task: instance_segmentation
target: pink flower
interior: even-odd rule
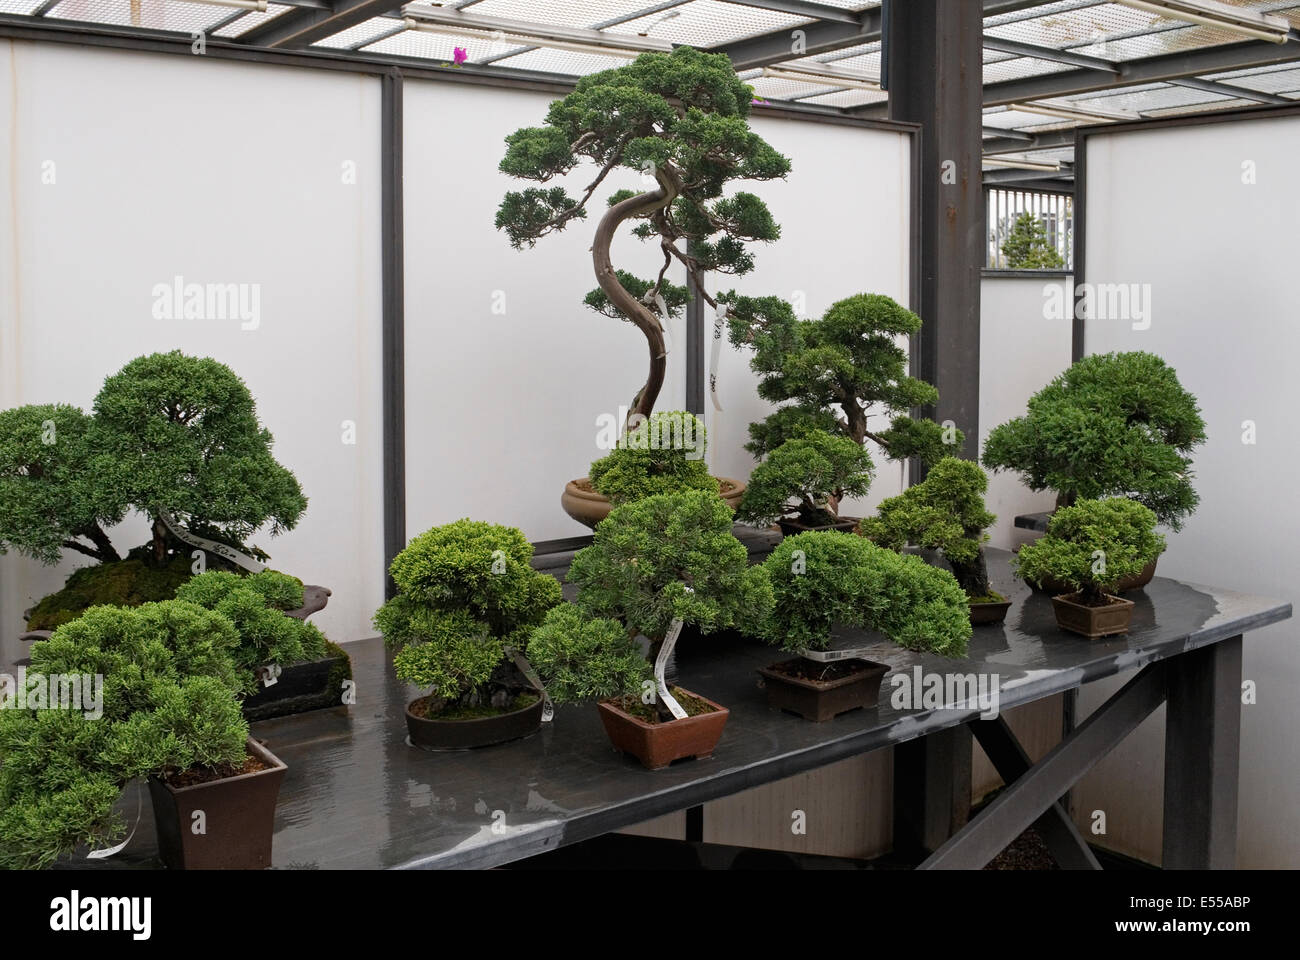
[[[468,54],[467,49],[460,47],[454,48],[453,61],[454,65],[459,66],[468,60]]]
[[[756,97],[750,102],[754,105],[768,105],[769,101]]]

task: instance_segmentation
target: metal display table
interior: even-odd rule
[[[403,707],[417,694],[397,681],[378,638],[349,644],[357,687],[355,705],[259,722],[252,729],[288,765],[276,817],[273,864],[280,868],[472,868],[504,864],[861,754],[969,724],[1009,787],[925,861],[922,867],[979,867],[1034,823],[1063,867],[1097,865],[1057,800],[1159,703],[1168,701],[1164,821],[1166,866],[1231,867],[1235,848],[1242,633],[1290,617],[1290,603],[1159,578],[1131,596],[1137,603],[1129,635],[1094,642],[1058,630],[1049,598],[1012,578],[1006,551],[988,551],[995,588],[1015,600],[1004,625],[978,627],[964,661],[915,654],[881,641],[870,655],[898,670],[998,676],[1001,710],[1074,689],[1087,682],[1127,671],[1138,671],[1128,684],[1036,764],[1030,764],[1002,719],[980,720],[977,703],[946,703],[942,709],[898,710],[889,705],[891,682],[886,676],[879,707],[816,724],[768,708],[755,671],[781,656],[776,650],[735,636],[688,638],[679,645],[679,682],[731,708],[730,720],[712,759],[688,760],[654,773],[612,750],[593,705],[560,706],[553,721],[532,738],[474,751],[435,754],[407,745]],[[152,824],[146,803],[137,836],[115,865],[150,865]],[[844,629],[837,643],[857,646],[872,638]]]

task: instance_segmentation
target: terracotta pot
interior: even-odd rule
[[[848,711],[877,706],[882,677],[890,670],[888,665],[866,660],[844,660],[836,663],[861,667],[854,674],[827,681],[818,681],[792,676],[779,668],[792,668],[800,664],[802,657],[758,670],[764,680],[769,706],[794,713],[810,721],[823,722]]]
[[[270,866],[276,801],[287,766],[258,742],[249,737],[246,749],[266,765],[266,769],[223,779],[176,788],[160,778],[150,778],[148,782],[154,809],[160,856],[166,866],[173,869],[263,869]],[[200,822],[205,832],[193,832]],[[202,818],[194,817],[201,810]]]
[[[1011,604],[1010,600],[977,603],[969,602],[970,616],[971,625],[983,625],[1000,623],[1004,621]]]
[[[849,532],[856,530],[861,518],[849,517],[844,517],[832,524],[820,525],[806,525],[796,518],[781,517],[776,523],[784,536],[793,536],[803,532],[835,530]]]
[[[567,483],[561,497],[561,504],[566,514],[578,522],[592,529],[609,514],[612,508],[609,500],[591,488],[589,478],[584,477]],[[737,508],[746,487],[744,483],[728,478],[719,477],[722,498],[733,511]]]
[[[1135,603],[1109,594],[1105,595],[1112,603],[1098,607],[1087,606],[1076,602],[1078,593],[1052,597],[1052,601],[1059,628],[1091,638],[1098,638],[1127,632]]]
[[[1115,585],[1114,592],[1120,594],[1144,587],[1151,581],[1155,573],[1158,558],[1150,563],[1134,576],[1122,579]],[[1073,587],[1069,584],[1048,579],[1043,581],[1041,585],[1025,579],[1025,581],[1032,589],[1053,594],[1073,593]]]
[[[351,664],[346,654],[339,654],[312,661],[305,661],[284,666],[273,684],[260,687],[257,693],[246,698],[241,705],[246,720],[260,720],[342,705],[342,680],[351,676]]]
[[[602,701],[597,704],[605,730],[615,749],[634,756],[650,769],[662,769],[678,759],[691,758],[705,759],[711,756],[729,717],[729,710],[700,695],[683,689],[682,693],[704,701],[714,708],[713,712],[671,721],[651,724],[632,716],[616,706],[613,700]]]
[[[459,720],[444,720],[430,719],[413,714],[410,708],[425,698],[418,698],[407,706],[405,713],[406,723],[412,744],[432,751],[459,750],[488,746],[525,737],[537,732],[541,726],[544,701],[540,693],[534,703],[508,713],[479,718]]]

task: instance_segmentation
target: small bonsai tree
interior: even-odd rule
[[[869,488],[873,466],[865,448],[846,437],[815,430],[799,438],[786,441],[753,471],[736,515],[741,521],[765,527],[784,516],[793,514],[800,523],[809,526],[825,526],[838,520],[838,503],[845,496],[864,496]]]
[[[557,580],[531,568],[532,546],[518,529],[465,519],[430,529],[416,538],[393,560],[389,570],[399,592],[375,613],[374,623],[393,652],[397,678],[430,690],[421,707],[429,718],[456,710],[509,707],[520,684],[508,652],[525,649],[530,632],[562,598]]]
[[[718,496],[704,490],[651,496],[615,508],[596,528],[593,544],[575,554],[568,573],[569,582],[578,585],[577,608],[589,617],[618,619],[631,637],[642,635],[649,640],[649,659],[655,662],[675,620],[696,625],[703,635],[731,627],[759,629],[770,605],[770,588],[761,567],[749,567],[747,549],[732,533],[732,512]],[[660,692],[667,689],[663,671],[657,671],[656,707],[661,720],[673,717]]]
[[[834,303],[819,319],[799,320],[790,304],[777,297],[745,297],[732,292],[719,298],[729,307],[729,338],[734,345],[752,350],[751,368],[760,376],[758,395],[772,403],[789,403],[750,429],[751,442],[745,446],[755,457],[764,458],[785,441],[833,424],[836,430],[861,445],[871,440],[890,461],[916,456],[928,464],[959,450],[965,438],[956,428],[948,431],[932,420],[911,418],[910,409],[934,405],[939,397],[936,388],[907,374],[907,355],[896,339],[918,333],[922,320],[887,296],[863,293]],[[875,408],[892,418],[887,429],[869,429],[869,410]]]
[[[1046,227],[1042,220],[1034,214],[1026,211],[1018,215],[1001,247],[1001,252],[1006,258],[1007,269],[1062,269],[1065,265],[1064,260],[1048,237]]]
[[[966,596],[950,573],[925,563],[920,557],[895,554],[862,538],[825,531],[811,531],[783,539],[763,563],[771,584],[774,605],[763,636],[788,652],[828,649],[833,625],[839,624],[878,631],[905,648],[953,657],[964,656],[972,632]]]
[[[983,546],[988,537],[985,531],[997,518],[985,508],[984,494],[987,489],[987,476],[976,463],[948,456],[930,468],[925,479],[897,496],[881,502],[876,517],[864,518],[859,525],[859,533],[879,545],[898,552],[909,545],[941,550],[959,584],[972,602],[1000,601],[1004,598],[991,590]]]
[[[1207,438],[1196,399],[1181,386],[1173,369],[1149,352],[1094,354],[1078,361],[1029,399],[1027,414],[994,428],[986,440],[983,463],[994,470],[1013,469],[1032,490],[1057,490],[1059,507],[1081,498],[1126,496],[1154,510],[1160,522],[1177,530],[1200,501],[1192,486],[1191,452]]]
[[[638,693],[652,673],[643,651],[620,623],[611,619],[584,617],[574,605],[564,604],[550,609],[542,624],[532,633],[527,649],[529,661],[541,677],[552,700],[557,703],[582,702]]]
[[[718,481],[710,475],[703,459],[706,447],[706,432],[703,422],[689,412],[655,412],[640,421],[622,436],[617,447],[591,465],[590,478],[593,489],[605,496],[616,506],[652,495],[690,490],[720,491]]]
[[[674,314],[687,299],[687,290],[664,279],[674,260],[684,265],[702,299],[717,306],[704,287],[703,276],[708,270],[742,276],[754,267],[747,242],[777,240],[780,231],[763,201],[745,191],[722,197],[729,181],[783,178],[790,163],[747,126],[753,90],[738,78],[728,57],[680,47],[670,53],[644,53],[629,65],[581,77],[572,93],[552,103],[544,126],[520,129],[506,138],[507,152],[499,167],[503,173],[544,183],[569,172],[585,159],[595,162],[597,173],[579,198],[559,186],[512,191],[502,201],[495,220],[517,250],[584,217],[595,191],[615,168],[628,168],[656,181],[653,191],[615,191],[596,229],[591,249],[598,289],[587,296],[586,303],[599,312],[631,321],[645,336],[649,351],[649,375],[632,402],[630,414],[650,415],[664,381],[667,359],[662,324],[664,309]],[[657,246],[665,260],[653,282],[614,268],[609,250],[614,235],[627,221],[636,221],[632,234]]]
[[[1051,519],[1046,534],[1035,542],[1023,546],[1013,561],[1017,574],[1032,582],[1053,580],[1069,584],[1078,594],[1078,602],[1092,607],[1105,604],[1104,596],[1121,580],[1135,575],[1158,557],[1165,547],[1164,537],[1154,532],[1157,519],[1153,511],[1127,498],[1078,500],[1074,505],[1059,509]]]

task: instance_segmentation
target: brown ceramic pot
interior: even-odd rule
[[[561,504],[566,514],[578,522],[592,529],[610,513],[612,506],[608,499],[591,488],[589,478],[584,477],[567,483],[561,497]],[[743,495],[746,484],[731,479],[719,477],[720,496],[733,511],[737,508]]]
[[[1127,632],[1135,604],[1131,601],[1110,595],[1105,595],[1111,602],[1104,606],[1087,606],[1077,602],[1077,593],[1052,597],[1052,601],[1059,628],[1091,638],[1098,638]]]
[[[1011,604],[1010,600],[978,603],[969,602],[970,621],[973,626],[1002,623],[1006,617]]]
[[[769,706],[794,713],[810,721],[825,722],[842,713],[861,708],[876,707],[883,677],[890,669],[888,665],[866,660],[848,660],[836,662],[861,667],[852,674],[827,681],[810,680],[794,676],[782,668],[792,668],[801,662],[799,658],[758,670],[763,677]]]
[[[1153,560],[1134,576],[1122,579],[1115,585],[1114,592],[1120,594],[1144,587],[1153,579],[1157,564],[1157,560]],[[1032,589],[1056,595],[1073,592],[1073,587],[1065,583],[1048,579],[1039,584],[1026,579],[1025,581]]]
[[[610,699],[597,704],[606,733],[616,749],[634,756],[650,769],[662,769],[677,759],[692,758],[704,759],[711,756],[729,717],[729,710],[700,695],[683,689],[682,693],[706,702],[714,708],[712,712],[661,723],[648,723],[623,711]]]

